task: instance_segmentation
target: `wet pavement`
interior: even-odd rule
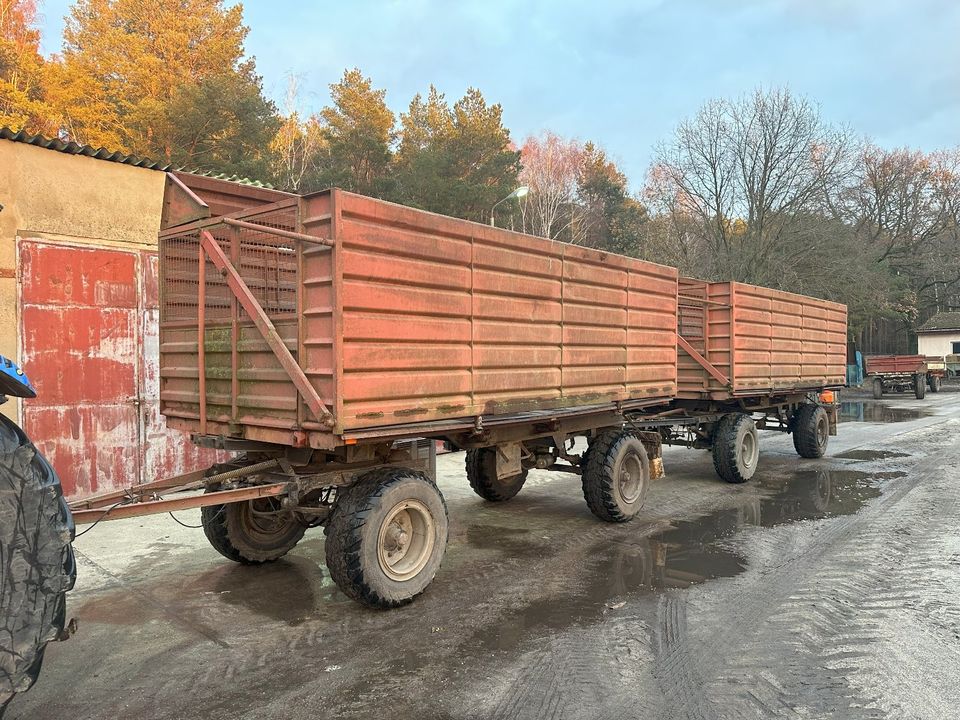
[[[397,718],[948,717],[960,699],[955,680],[960,661],[960,537],[960,501],[960,393],[941,393],[916,402],[912,397],[844,402],[840,434],[822,461],[799,460],[788,436],[763,432],[761,468],[753,482],[730,486],[716,479],[707,453],[680,448],[665,451],[666,478],[652,486],[643,515],[629,525],[600,524],[587,512],[576,476],[534,471],[518,497],[506,504],[488,505],[472,495],[462,473],[462,454],[439,458],[439,484],[449,504],[452,530],[445,563],[428,592],[411,606],[388,612],[367,611],[342,596],[323,567],[323,534],[311,531],[289,556],[267,567],[244,567],[221,560],[198,531],[182,528],[164,516],[104,524],[77,541],[81,574],[68,611],[81,623],[76,637],[50,647],[40,683],[11,705],[7,719],[82,718]]]

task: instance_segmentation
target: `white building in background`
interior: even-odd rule
[[[951,355],[960,355],[960,312],[941,312],[931,318],[917,330],[918,340],[918,354],[941,357]]]

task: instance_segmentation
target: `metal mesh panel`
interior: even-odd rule
[[[262,230],[221,225],[209,229],[267,315],[274,320],[295,317],[297,308],[298,263],[296,242],[271,233],[270,229],[295,230],[295,207],[282,210],[252,216],[247,220],[261,226]],[[198,231],[161,239],[161,274],[163,286],[163,320],[168,321],[195,321],[198,317],[200,240]],[[231,320],[233,294],[225,279],[207,257],[205,268],[205,315],[207,324]],[[240,320],[248,317],[241,307],[237,309]]]

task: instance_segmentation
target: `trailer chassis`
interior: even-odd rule
[[[200,508],[206,537],[219,552],[232,560],[252,564],[275,560],[290,550],[310,527],[323,526],[328,536],[326,551],[331,574],[347,595],[375,607],[392,607],[408,602],[427,587],[442,558],[447,532],[446,508],[435,482],[435,440],[466,450],[466,470],[471,486],[483,499],[505,501],[519,492],[531,468],[580,474],[586,502],[596,517],[609,522],[629,521],[641,510],[650,482],[663,476],[662,445],[676,445],[712,451],[717,472],[727,482],[742,483],[754,475],[759,457],[758,429],[792,433],[801,457],[822,456],[829,435],[836,434],[837,408],[834,394],[811,391],[736,398],[724,401],[705,400],[615,403],[569,409],[364,430],[333,450],[319,450],[209,435],[193,436],[195,444],[238,454],[230,461],[209,468],[75,501],[70,507],[78,524]],[[586,440],[586,452],[574,452],[577,438]],[[363,525],[372,517],[380,524],[371,531]]]

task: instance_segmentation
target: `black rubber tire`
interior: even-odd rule
[[[404,468],[386,467],[373,470],[360,476],[354,484],[340,491],[325,530],[327,537],[325,548],[327,566],[333,580],[348,597],[374,608],[387,609],[405,605],[426,590],[441,565],[448,537],[449,523],[445,500],[436,485],[423,473]],[[397,580],[386,574],[378,558],[381,527],[398,504],[409,500],[416,501],[426,509],[433,523],[433,543],[424,566],[408,580]]]
[[[742,413],[732,413],[724,416],[719,422],[715,431],[712,448],[713,463],[718,476],[727,482],[737,484],[748,481],[755,474],[759,459],[759,441],[755,423],[750,415]],[[744,445],[744,435],[750,433],[753,438],[753,450],[748,458],[741,455]]]
[[[0,416],[0,574],[0,616],[4,625],[0,647],[0,717],[14,695],[27,690],[37,681],[47,643],[64,635],[66,620],[66,593],[73,587],[76,576],[76,566],[71,544],[75,536],[75,526],[55,471],[18,426],[4,416]]]
[[[925,374],[917,374],[914,378],[914,390],[915,398],[919,400],[924,399],[927,385]]]
[[[520,490],[526,481],[528,469],[524,468],[520,474],[499,481],[496,476],[496,448],[480,448],[467,450],[465,459],[466,473],[470,486],[479,497],[491,502],[501,502],[513,498]]]
[[[883,396],[883,386],[882,381],[878,378],[874,378],[872,383],[873,399],[881,399]]]
[[[792,429],[793,441],[796,451],[801,457],[811,459],[821,458],[825,453],[829,439],[829,419],[823,407],[813,403],[807,403],[800,406],[795,412],[792,419]]]
[[[269,529],[257,528],[253,512],[256,503],[265,505],[260,509],[276,508],[279,501],[271,498],[265,498],[260,500],[201,507],[201,520],[204,533],[211,545],[224,557],[241,564],[256,565],[275,561],[289,552],[303,538],[306,528],[292,513],[277,518],[278,526]]]
[[[940,376],[933,375],[929,379],[929,388],[931,393],[938,393],[940,390],[942,381]]]
[[[648,454],[641,440],[631,432],[609,431],[600,434],[592,441],[583,459],[581,479],[584,498],[591,512],[600,520],[619,523],[631,520],[641,511],[651,480]],[[639,488],[625,496],[622,484],[622,473],[626,471],[625,463],[629,463],[631,458],[637,458],[639,465],[634,467],[635,471],[642,473],[639,478]]]

